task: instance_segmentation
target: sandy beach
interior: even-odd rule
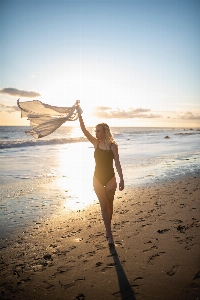
[[[196,175],[172,180],[166,183],[127,189],[116,194],[113,227],[115,247],[108,248],[99,206],[97,201],[87,209],[75,212],[67,217],[64,210],[43,221],[19,230],[1,239],[1,278],[0,289],[1,299],[85,299],[133,299],[150,300],[157,299],[195,300],[200,298],[200,242],[199,219],[200,178]],[[42,193],[40,188],[37,193]]]
[[[0,35],[1,39],[0,56],[0,300],[200,300],[200,71],[199,49],[200,45],[200,0],[0,0]],[[106,210],[105,195],[100,184],[105,185],[111,202],[115,187],[114,174],[118,185],[114,201],[114,212],[111,226],[113,238],[109,226],[112,204]]]

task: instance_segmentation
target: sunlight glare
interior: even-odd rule
[[[66,198],[64,205],[65,208],[75,211],[83,209],[88,206],[92,204],[97,198],[92,186],[94,167],[93,150],[89,143],[82,143],[68,144],[66,148],[61,149],[59,157],[59,172],[61,175],[57,182],[58,187],[65,192]]]

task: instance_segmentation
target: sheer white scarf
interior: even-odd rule
[[[52,133],[64,123],[67,121],[74,121],[78,119],[78,114],[76,109],[77,105],[80,101],[78,99],[72,107],[61,107],[53,106],[45,104],[37,100],[22,102],[20,102],[18,98],[17,103],[18,106],[21,110],[21,117],[27,117],[30,122],[30,126],[33,128],[29,131],[25,131],[27,135],[32,135],[34,138],[38,139],[48,135]]]

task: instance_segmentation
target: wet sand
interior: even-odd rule
[[[115,247],[108,247],[98,201],[83,211],[75,212],[68,216],[62,211],[48,219],[22,229],[1,239],[1,245],[0,264],[1,268],[0,291],[1,299],[69,299],[110,300],[114,299],[169,300],[195,300],[200,298],[200,232],[199,228],[200,208],[199,202],[200,196],[200,177],[192,176],[150,186],[126,189],[122,192],[117,192],[114,207],[113,228]]]

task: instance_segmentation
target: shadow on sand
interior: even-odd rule
[[[113,246],[111,247],[110,248],[110,252],[113,258],[116,271],[118,279],[119,287],[119,291],[113,294],[115,296],[120,299],[120,295],[122,300],[136,300],[134,293],[126,275],[124,271],[118,256],[118,254],[115,247]]]

